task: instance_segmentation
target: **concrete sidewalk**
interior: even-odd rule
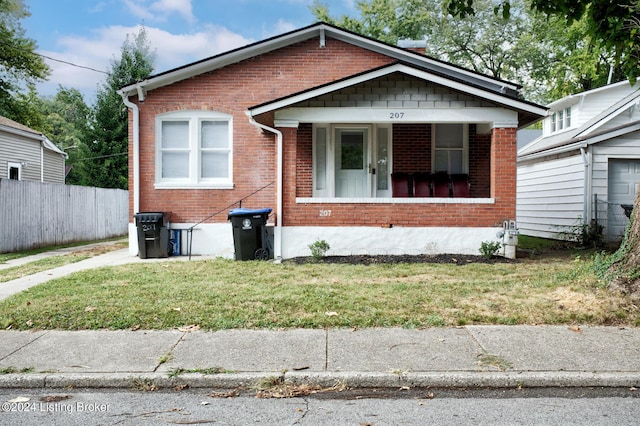
[[[297,384],[310,383],[330,387],[340,383],[352,387],[550,387],[585,386],[640,387],[640,328],[611,327],[523,326],[467,326],[456,328],[404,329],[392,328],[354,330],[348,329],[311,330],[297,329],[280,331],[262,330],[227,330],[212,332],[182,330],[160,331],[0,331],[0,372],[19,372],[0,375],[0,387],[131,387],[136,380],[160,387],[171,387],[184,384],[194,387],[230,388],[251,388],[263,379],[277,377]],[[186,257],[141,260],[124,249],[114,251],[75,263],[0,284],[0,299],[40,283],[85,269],[136,262],[183,261]],[[203,374],[213,369],[221,370],[220,374]],[[86,245],[65,251],[82,250]]]
[[[579,387],[587,386],[640,387],[640,329],[611,327],[569,328],[565,326],[468,326],[459,328],[399,329],[340,329],[318,330],[297,329],[280,331],[260,330],[227,330],[214,332],[190,331],[46,331],[32,332],[0,331],[0,369],[30,372],[0,375],[0,387],[54,388],[83,387],[131,388],[136,380],[160,387],[172,387],[183,384],[193,387],[228,388],[252,388],[263,379],[277,377],[295,384],[314,384],[329,387],[341,384],[351,387]],[[213,369],[219,370],[220,374],[203,374]]]
[[[48,281],[54,279],[63,277],[76,272],[104,266],[112,266],[130,263],[145,263],[175,261],[188,261],[188,257],[184,256],[154,259],[141,259],[136,256],[129,255],[129,250],[127,248],[112,251],[80,261],[30,275],[10,281],[4,282],[0,282],[0,301],[14,294],[25,290],[31,287]],[[0,264],[0,274],[2,274],[2,270],[12,267],[19,266],[48,257],[60,256],[69,254],[89,248],[104,245],[113,245],[117,242],[106,242],[54,250],[27,257],[10,260],[3,264]],[[203,256],[193,257],[193,260],[200,260],[204,258]]]

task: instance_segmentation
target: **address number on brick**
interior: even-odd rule
[[[330,217],[332,212],[331,210],[322,210],[322,208],[319,212],[319,216],[322,217]]]

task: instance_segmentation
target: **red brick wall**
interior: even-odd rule
[[[320,47],[318,39],[309,40],[158,89],[149,91],[144,102],[140,103],[140,211],[172,211],[172,222],[196,222],[220,210],[225,210],[209,221],[222,222],[227,220],[226,214],[229,206],[261,187],[273,182],[275,184],[243,201],[243,206],[251,208],[269,207],[276,208],[276,144],[274,135],[256,128],[250,124],[244,112],[250,107],[393,62],[391,58],[328,38],[325,47]],[[155,115],[181,110],[213,110],[233,115],[233,174],[234,190],[202,189],[154,189],[155,171]],[[133,189],[130,193],[130,211],[133,215]],[[130,162],[130,182],[133,182],[133,164]],[[130,142],[134,139],[130,124]],[[129,159],[133,159],[131,143]]]
[[[271,183],[269,187],[251,196],[242,205],[251,208],[272,207],[276,216],[276,136],[252,126],[244,112],[250,107],[393,62],[390,58],[332,39],[327,39],[325,48],[321,48],[316,38],[148,92],[145,101],[140,104],[140,211],[172,211],[172,222],[197,222],[214,213],[220,211],[211,221],[226,222],[228,208],[237,207],[238,200]],[[496,129],[492,137],[474,136],[470,146],[470,167],[481,171],[477,176],[490,176],[490,195],[496,198],[496,204],[361,204],[355,205],[333,204],[295,204],[295,197],[308,197],[312,195],[311,154],[311,124],[302,124],[299,129],[283,128],[284,170],[284,225],[356,225],[376,226],[389,224],[409,226],[499,226],[503,220],[515,217],[515,129]],[[233,115],[233,171],[234,189],[154,189],[155,171],[155,119],[158,114],[183,110],[211,110]],[[394,125],[394,140],[412,140],[416,149],[409,149],[405,152],[394,151],[394,171],[415,168],[430,170],[430,125]],[[480,180],[471,184],[481,192],[488,191],[486,182]],[[320,210],[331,210],[331,216],[320,216]],[[489,169],[485,162],[489,151],[492,157]],[[130,162],[130,183],[134,164]],[[134,158],[130,143],[130,160]],[[131,214],[135,213],[130,198]],[[264,123],[272,125],[272,118]]]
[[[503,220],[515,218],[515,129],[495,129],[492,135],[476,135],[474,125],[470,126],[469,145],[469,163],[471,179],[471,197],[496,197],[496,204],[396,204],[390,203],[354,204],[297,204],[291,194],[296,193],[298,197],[311,197],[311,124],[301,124],[297,133],[285,128],[290,138],[297,139],[297,149],[285,139],[285,189],[284,224],[288,226],[322,225],[329,226],[351,225],[356,226],[381,226],[390,224],[398,226],[450,226],[473,227],[501,226]],[[409,148],[403,153],[400,142],[418,140],[420,144],[429,144],[430,134],[429,125],[394,125],[394,139],[393,143],[394,169],[398,163],[403,167],[400,171],[413,172],[424,167],[430,171],[430,159],[418,154]],[[429,145],[426,155],[430,157]],[[496,187],[495,180],[502,183]],[[497,158],[489,157],[496,154]],[[396,133],[396,128],[402,129]],[[420,134],[422,138],[415,139]],[[332,212],[327,216],[326,211]]]
[[[431,173],[431,124],[394,124],[392,133],[393,137],[392,151],[393,161],[393,172],[413,173],[420,172]]]
[[[475,198],[489,198],[491,195],[491,162],[490,158],[491,150],[491,134],[482,135],[476,134],[476,125],[469,125],[469,168],[470,190],[470,197]]]
[[[491,177],[491,194],[496,200],[496,216],[505,219],[510,219],[515,218],[516,210],[516,128],[498,128],[493,130],[491,140],[491,158],[492,158],[490,175]]]

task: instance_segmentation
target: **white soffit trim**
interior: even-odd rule
[[[254,108],[249,110],[252,116],[253,116],[279,109],[329,93],[362,83],[394,73],[399,72],[462,92],[513,108],[525,111],[542,116],[546,115],[546,108],[533,105],[526,103],[479,88],[475,87],[424,71],[420,70],[401,64],[393,64],[393,65],[327,85],[301,93]]]

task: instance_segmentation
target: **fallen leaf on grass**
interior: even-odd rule
[[[179,331],[184,332],[191,332],[200,330],[200,326],[199,325],[191,324],[193,325],[183,326],[178,328]]]
[[[96,311],[97,308],[92,306],[87,306],[84,310],[84,312],[92,312]]]
[[[329,317],[336,316],[338,316],[338,313],[334,311],[328,311],[330,312],[325,312],[325,315]]]

